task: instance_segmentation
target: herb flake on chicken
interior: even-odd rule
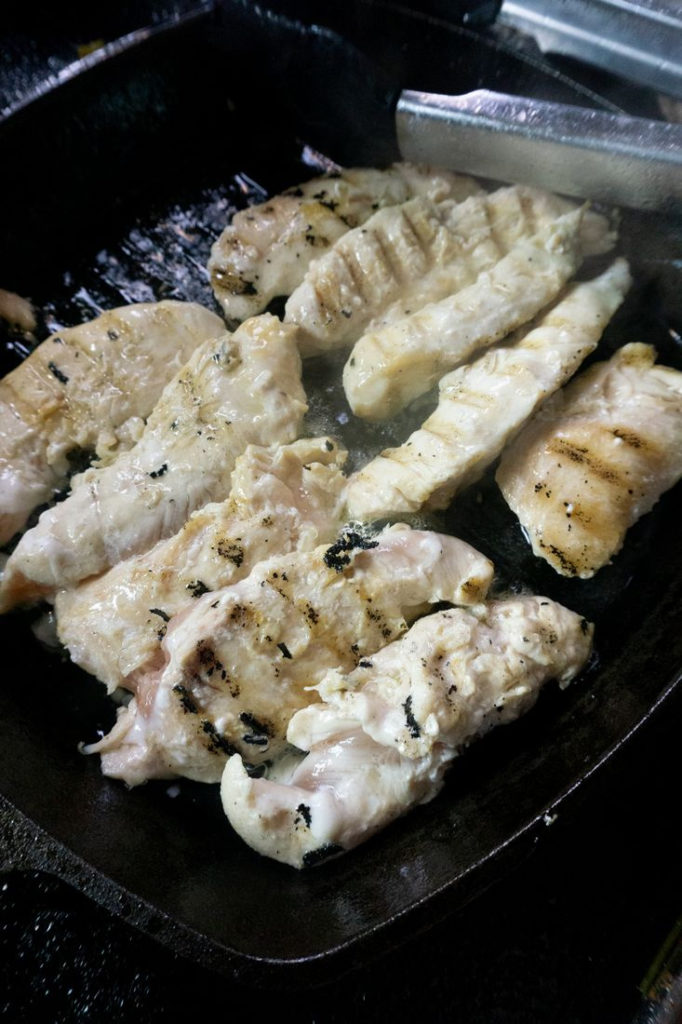
[[[161,645],[169,620],[206,593],[219,590],[247,576],[259,560],[296,550],[309,550],[336,537],[341,527],[342,491],[346,481],[341,469],[347,453],[331,437],[298,440],[289,445],[265,447],[250,445],[236,460],[229,499],[209,504],[194,513],[176,535],[158,542],[151,550],[122,561],[103,574],[57,594],[55,602],[58,635],[73,661],[105,684],[110,692],[121,686],[134,691],[136,676],[163,661]]]
[[[284,750],[287,724],[293,713],[317,698],[313,688],[328,669],[350,670],[379,648],[402,634],[410,621],[438,602],[473,604],[485,598],[494,570],[489,560],[467,544],[452,537],[396,525],[371,538],[347,531],[333,544],[280,556],[259,563],[244,580],[199,599],[192,607],[170,621],[162,646],[166,664],[138,679],[135,697],[120,715],[111,733],[88,750],[102,754],[102,771],[134,785],[151,778],[167,778],[179,775],[206,782],[218,782],[228,755],[238,750],[250,764],[260,764]]]
[[[532,708],[543,684],[555,678],[563,688],[584,668],[591,650],[593,628],[584,618],[546,598],[534,596],[497,601],[470,609],[450,609],[423,617],[401,638],[380,650],[349,673],[330,671],[317,687],[323,700],[296,712],[289,725],[286,738],[303,753],[284,759],[263,778],[250,777],[238,753],[229,758],[221,780],[221,797],[226,816],[239,835],[258,852],[297,868],[311,866],[353,848],[414,807],[432,800],[442,787],[448,766],[466,746],[498,724],[509,723]]]
[[[288,295],[297,287],[311,261],[320,256],[344,233],[367,220],[377,209],[405,201],[415,195],[423,195],[437,201],[449,197],[461,199],[481,189],[472,179],[444,170],[402,162],[385,169],[350,168],[316,177],[267,200],[238,212],[213,245],[208,266],[214,293],[229,320],[238,321],[264,311],[273,298]]]
[[[293,329],[267,313],[247,321],[233,334],[227,333],[202,343],[164,390],[135,446],[101,469],[91,468],[73,479],[71,492],[63,502],[43,513],[35,527],[25,533],[7,562],[0,586],[0,610],[53,595],[56,590],[69,587],[138,552],[148,550],[158,540],[176,533],[193,511],[208,502],[227,498],[234,461],[248,444],[288,443],[296,437],[307,407],[300,377],[301,365]]]
[[[225,325],[219,316],[195,303],[166,300],[158,303],[139,303],[110,310],[89,322],[61,329],[39,344],[21,364],[0,380],[0,544],[4,544],[25,527],[31,513],[65,487],[72,468],[87,455],[104,462],[135,443],[164,386],[204,340],[224,333]]]

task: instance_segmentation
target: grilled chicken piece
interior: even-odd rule
[[[149,779],[181,775],[204,782],[219,781],[227,756],[237,751],[255,765],[283,751],[287,723],[294,712],[317,698],[312,688],[330,668],[347,671],[406,630],[406,623],[435,602],[476,603],[484,598],[492,576],[492,564],[471,547],[451,537],[420,531],[401,525],[387,529],[372,540],[347,532],[332,546],[322,545],[310,553],[297,552],[260,562],[245,579],[221,591],[201,597],[191,609],[171,620],[163,644],[166,666],[138,680],[136,694],[108,736],[88,750],[102,754],[102,771],[134,785]]]
[[[423,195],[437,201],[449,197],[461,199],[481,189],[471,179],[443,170],[406,163],[397,163],[385,170],[353,168],[316,177],[262,203],[238,212],[213,246],[208,266],[215,295],[230,320],[241,320],[264,310],[273,298],[290,294],[300,282],[311,260],[322,255],[345,232],[364,222],[376,209],[405,201],[416,195]]]
[[[0,288],[0,319],[4,320],[12,327],[21,331],[26,338],[31,338],[37,326],[37,320],[30,300],[13,292]]]
[[[355,343],[366,330],[376,331],[473,283],[479,274],[491,268],[520,241],[533,235],[576,207],[542,190],[514,186],[502,188],[488,195],[481,193],[462,202],[448,201],[437,203],[422,197],[378,211],[364,225],[343,235],[324,256],[314,261],[286,305],[285,320],[299,324],[301,353],[306,356]],[[603,251],[613,245],[613,237],[604,216],[587,213],[588,230],[581,231],[581,250]]]
[[[7,563],[0,587],[0,610],[51,595],[103,570],[175,533],[195,510],[208,502],[227,498],[236,457],[250,444],[288,443],[296,437],[306,408],[294,328],[281,324],[278,318],[265,314],[245,322],[237,332],[205,341],[165,389],[135,447],[101,469],[91,468],[73,479],[71,494],[61,503],[42,514],[37,525],[25,533]]]
[[[478,478],[546,397],[563,385],[597,344],[609,320],[623,300],[631,282],[627,261],[620,259],[595,280],[569,286],[566,293],[532,330],[500,347],[488,351],[475,362],[456,369],[440,380],[438,408],[401,447],[386,450],[348,480],[347,501],[350,517],[360,521],[427,508],[445,508],[456,494]]]
[[[431,614],[414,624],[406,635],[380,650],[349,674],[331,670],[317,687],[323,700],[296,713],[289,724],[287,740],[308,755],[283,759],[266,778],[250,778],[239,755],[229,758],[222,778],[221,795],[225,813],[236,831],[258,852],[301,869],[356,846],[414,806],[432,799],[441,788],[447,766],[462,749],[496,725],[513,721],[533,706],[541,686],[553,678],[564,688],[585,665],[591,650],[592,626],[576,614],[544,597],[526,597],[494,602],[470,610],[454,609]]]
[[[618,350],[609,361],[593,365],[550,400],[532,419],[503,456],[496,477],[504,497],[521,522],[535,554],[545,559],[562,576],[590,578],[621,549],[627,531],[682,475],[682,372],[655,364],[656,352],[650,345],[632,343]]]
[[[62,330],[46,339],[15,369],[0,381],[0,544],[4,544],[25,527],[31,512],[65,487],[72,463],[85,452],[105,461],[118,451],[130,448],[142,432],[143,424],[167,383],[201,342],[225,332],[225,325],[219,317],[199,305],[190,302],[166,301],[136,304],[108,311],[90,322]]]
[[[347,453],[330,438],[299,440],[290,445],[269,447],[251,446],[236,461],[229,500],[197,510],[177,534],[156,544],[150,551],[125,560],[101,575],[56,595],[55,608],[59,638],[75,663],[106,684],[110,693],[121,685],[134,691],[136,674],[163,663],[161,644],[168,620],[208,591],[219,590],[245,577],[258,562],[273,555],[296,550],[309,550],[336,537],[343,523],[340,513],[342,490],[346,482],[341,470]]]
[[[365,334],[355,345],[343,373],[343,383],[349,403],[356,415],[376,419],[392,415],[435,385],[439,378],[472,355],[476,350],[486,347],[532,319],[539,311],[553,301],[580,264],[579,227],[583,211],[575,210],[547,224],[529,239],[522,240],[488,271],[481,272],[473,284],[438,302],[429,303],[416,312],[388,326]]]

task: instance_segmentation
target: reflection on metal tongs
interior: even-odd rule
[[[513,27],[533,37],[543,52],[567,55],[666,94],[682,99],[682,6],[678,0],[545,0],[504,0],[498,18],[499,23]]]
[[[396,107],[396,122],[398,143],[403,159],[428,162],[496,180],[531,184],[571,196],[642,209],[682,214],[682,125],[496,93],[478,89],[460,97],[403,90]]]

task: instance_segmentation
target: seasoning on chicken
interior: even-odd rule
[[[387,449],[348,479],[347,500],[350,517],[359,521],[422,509],[446,507],[455,495],[481,475],[546,397],[563,385],[597,344],[610,319],[623,300],[631,282],[627,261],[619,258],[597,279],[569,286],[563,297],[527,333],[487,352],[476,361],[456,369],[441,379],[437,409],[400,447]]]
[[[136,446],[101,469],[91,468],[73,479],[71,493],[63,502],[43,513],[35,527],[25,533],[7,563],[0,587],[0,610],[44,597],[93,575],[175,533],[195,510],[208,502],[227,498],[234,461],[248,444],[288,443],[296,437],[306,408],[294,329],[268,314],[246,321],[237,332],[205,341],[163,391]]]
[[[204,782],[219,782],[226,757],[238,750],[250,764],[259,764],[283,751],[287,725],[293,713],[317,698],[312,688],[330,668],[348,671],[406,630],[407,623],[436,602],[471,604],[484,599],[494,571],[488,559],[460,540],[426,531],[415,531],[401,524],[370,538],[346,531],[333,545],[323,545],[310,552],[295,552],[260,562],[245,579],[221,591],[202,596],[191,609],[170,620],[163,644],[166,665],[138,680],[136,694],[108,736],[88,750],[102,754],[102,771],[134,785],[147,779],[180,775]]]
[[[208,266],[215,295],[230,320],[242,320],[264,310],[273,298],[290,294],[300,282],[310,262],[324,253],[344,233],[362,223],[379,208],[403,202],[416,195],[424,195],[436,201],[450,197],[461,199],[481,189],[473,180],[447,171],[406,163],[397,163],[386,169],[352,168],[316,177],[266,201],[238,212],[213,246]]]
[[[519,519],[536,555],[545,559],[562,576],[590,578],[622,548],[627,530],[682,476],[682,372],[655,363],[656,353],[652,346],[633,342],[618,350],[610,360],[593,365],[550,400],[526,426],[502,458],[496,478],[506,500]]]
[[[141,303],[110,310],[90,322],[61,330],[47,338],[16,368],[0,381],[0,544],[4,544],[25,527],[32,510],[49,501],[66,485],[71,468],[86,453],[103,461],[132,446],[142,432],[143,424],[166,384],[201,342],[225,332],[225,325],[218,316],[194,302],[164,301],[157,303]]]
[[[341,468],[348,453],[329,437],[295,441],[291,445],[264,447],[250,445],[235,463],[229,500],[209,504],[194,513],[180,531],[172,537],[159,542],[149,551],[120,562],[105,573],[55,596],[58,635],[74,662],[106,684],[110,693],[121,685],[133,691],[137,674],[163,663],[161,644],[169,620],[205,593],[219,590],[245,577],[260,560],[295,550],[309,550],[336,537],[343,523],[340,512],[345,481]]]
[[[286,303],[285,320],[299,324],[301,353],[306,356],[355,343],[366,331],[373,332],[473,283],[479,274],[490,269],[523,239],[528,238],[576,207],[545,191],[513,186],[457,202],[452,199],[437,203],[422,197],[378,211],[362,226],[344,234],[325,255],[312,262],[303,280]],[[592,212],[583,217],[591,227],[591,233],[581,231],[580,250],[603,251],[614,244],[606,218]]]
[[[522,240],[488,271],[482,272],[473,284],[438,302],[429,303],[416,312],[395,323],[366,334],[357,342],[343,371],[343,383],[349,403],[355,414],[373,418],[383,418],[394,414],[436,384],[441,376],[467,359],[476,351],[492,344],[528,321],[555,299],[581,262],[579,232],[582,210],[575,210],[546,225],[530,238]]]
[[[354,847],[412,808],[431,799],[440,791],[448,765],[466,746],[498,724],[509,723],[530,709],[544,683],[555,678],[563,688],[581,671],[590,654],[593,628],[584,618],[545,597],[523,597],[479,606],[470,610],[452,609],[431,614],[417,622],[403,637],[380,650],[348,674],[331,670],[317,687],[324,702],[310,705],[293,716],[286,734],[289,742],[307,755],[285,758],[263,778],[250,777],[239,755],[229,758],[221,782],[222,804],[230,822],[243,839],[258,852],[295,867],[311,866]]]

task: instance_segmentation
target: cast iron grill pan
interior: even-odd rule
[[[443,793],[354,852],[302,873],[258,857],[231,833],[220,807],[217,788],[188,783],[151,783],[133,790],[101,776],[97,760],[79,754],[78,743],[91,740],[113,721],[113,708],[100,687],[62,656],[39,645],[30,629],[39,612],[7,615],[0,622],[5,668],[0,697],[0,801],[5,865],[52,871],[177,952],[233,977],[295,987],[355,966],[460,907],[504,874],[542,834],[547,819],[655,713],[665,713],[679,681],[682,652],[679,520],[682,491],[678,485],[630,532],[624,551],[591,581],[564,580],[533,556],[489,475],[432,522],[479,547],[495,561],[500,589],[527,587],[561,601],[596,622],[596,655],[582,679],[562,694],[549,687],[527,718],[478,742],[453,765]],[[480,85],[595,106],[594,93],[480,35],[383,4],[351,3],[322,29],[282,14],[227,1],[212,15],[165,31],[116,55],[14,114],[0,126],[4,158],[5,237],[0,285],[31,297],[42,318],[40,335],[125,302],[166,298],[194,299],[216,309],[205,270],[210,245],[235,209],[318,172],[327,162],[382,164],[398,156],[392,132],[392,105],[399,87],[458,93]],[[633,339],[655,343],[663,361],[680,367],[680,225],[629,212],[623,217],[621,247],[631,260],[636,286],[610,326],[596,358]],[[404,416],[397,426],[358,435],[338,386],[340,358],[306,363],[310,430],[329,429],[367,458],[424,417],[424,407]],[[4,373],[25,355],[25,340],[8,334],[1,354]]]

